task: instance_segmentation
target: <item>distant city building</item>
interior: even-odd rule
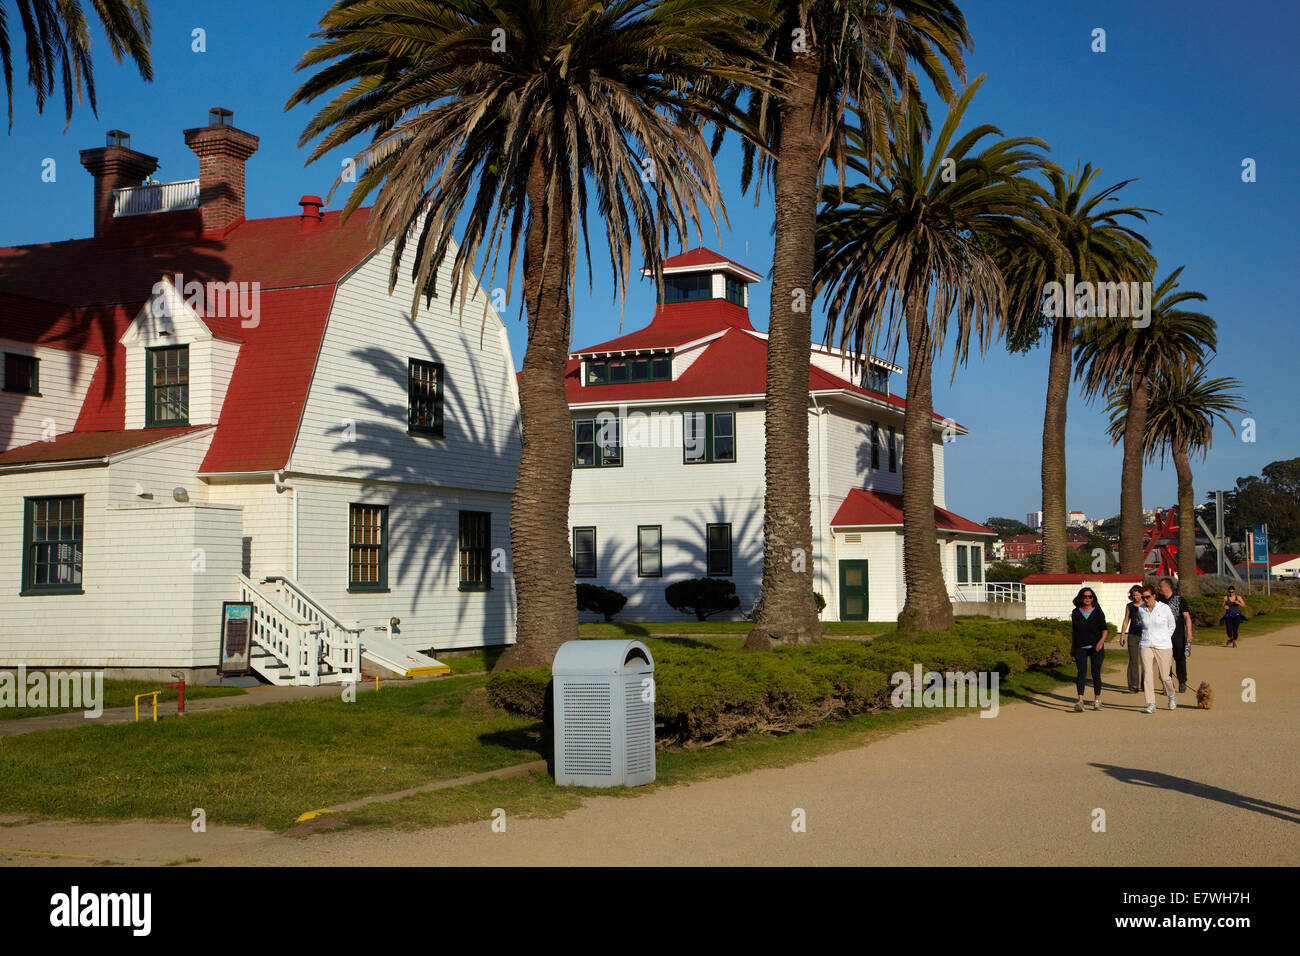
[[[1042,534],[1021,534],[1007,538],[1003,541],[1005,560],[1010,561],[1023,561],[1032,555],[1040,553],[1042,549]],[[1076,533],[1066,533],[1067,545],[1077,551],[1081,551],[1088,543],[1089,539],[1087,535]]]
[[[1042,529],[1042,523],[1043,513],[1041,510],[1027,513],[1025,524],[1036,531]]]
[[[1068,513],[1067,520],[1068,525],[1072,527],[1083,527],[1087,525],[1087,517],[1084,512],[1075,510]]]

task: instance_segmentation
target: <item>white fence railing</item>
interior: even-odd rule
[[[241,602],[253,604],[252,643],[267,652],[283,667],[277,669],[293,683],[314,686],[327,682],[354,682],[360,679],[359,628],[346,628],[290,580],[283,577],[270,578],[258,585],[242,574],[236,574]],[[321,664],[328,665],[328,674],[322,675]],[[259,671],[268,671],[272,668],[259,667]],[[264,673],[269,679],[276,675]]]
[[[957,584],[949,596],[952,600],[962,602],[991,603],[1025,603],[1025,586],[1019,582],[983,582],[979,583]]]
[[[114,217],[141,215],[196,208],[199,204],[200,191],[198,179],[168,183],[144,184],[139,186],[114,188]]]

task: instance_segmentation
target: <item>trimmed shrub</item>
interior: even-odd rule
[[[1186,601],[1194,625],[1203,627],[1216,626],[1223,615],[1222,595],[1203,595]],[[1242,614],[1248,620],[1258,615],[1267,614],[1281,606],[1286,600],[1280,595],[1244,594],[1246,604]]]
[[[628,598],[619,592],[596,585],[579,582],[576,586],[577,598],[577,607],[579,611],[586,611],[602,615],[606,622],[612,621],[627,603]]]
[[[1069,661],[1069,622],[1045,621],[1006,623],[963,620],[947,631],[916,635],[886,635],[869,642],[834,641],[757,653],[730,646],[720,647],[682,639],[649,640],[656,663],[655,718],[660,743],[704,747],[748,732],[784,733],[889,706],[890,676],[899,671],[911,673],[916,662],[926,671],[995,671],[1005,678],[1030,669]],[[548,667],[492,674],[488,681],[488,699],[496,707],[538,719],[547,719],[546,690],[551,679]]]
[[[665,592],[667,603],[681,614],[694,614],[698,621],[704,621],[712,615],[737,609],[740,602],[733,581],[705,577],[676,582],[666,587]]]
[[[819,592],[814,592],[814,597],[816,602],[818,615],[820,615],[824,611],[827,602],[823,595]]]

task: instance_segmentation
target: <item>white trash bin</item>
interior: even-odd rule
[[[636,786],[652,782],[655,777],[654,665],[648,646],[638,640],[574,640],[561,645],[552,665],[554,685],[555,777],[557,784],[595,787]]]

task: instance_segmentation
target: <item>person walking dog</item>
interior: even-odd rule
[[[1101,671],[1104,658],[1104,644],[1108,634],[1106,621],[1093,590],[1085,586],[1078,593],[1073,601],[1074,609],[1071,615],[1072,629],[1072,650],[1077,668],[1076,685],[1078,698],[1074,708],[1075,712],[1083,712],[1085,685],[1090,664],[1094,696],[1093,710],[1102,710],[1100,698],[1102,683]]]
[[[1235,586],[1229,586],[1222,602],[1224,613],[1219,622],[1226,626],[1227,646],[1231,648],[1236,647],[1241,622],[1245,620],[1244,611],[1245,601],[1235,590]]]
[[[1142,621],[1141,650],[1144,675],[1143,687],[1147,704],[1145,712],[1151,714],[1156,713],[1154,685],[1157,669],[1164,691],[1168,698],[1170,711],[1177,708],[1173,679],[1170,673],[1173,651],[1173,636],[1176,626],[1172,612],[1167,605],[1158,601],[1155,591],[1149,586],[1144,586],[1142,590],[1143,607],[1140,613]]]
[[[1175,594],[1172,579],[1165,577],[1158,581],[1160,600],[1167,605],[1173,614],[1175,625],[1175,631],[1172,638],[1172,648],[1174,668],[1177,675],[1179,693],[1187,691],[1187,659],[1190,655],[1190,645],[1193,639],[1191,618],[1186,603],[1179,595]]]
[[[1128,649],[1127,687],[1130,693],[1140,693],[1142,689],[1142,663],[1140,645],[1140,638],[1142,631],[1142,622],[1140,612],[1142,608],[1141,586],[1135,585],[1128,591],[1128,599],[1119,636],[1120,647]]]

